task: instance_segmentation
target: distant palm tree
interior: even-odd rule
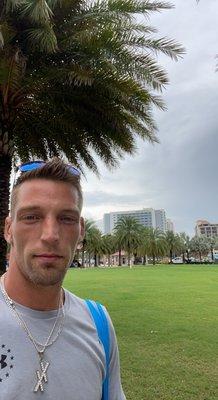
[[[85,219],[85,234],[82,242],[81,245],[80,252],[81,250],[81,256],[82,260],[81,265],[82,267],[86,266],[84,264],[84,258],[87,245],[87,234],[88,236],[91,229],[91,228],[95,226],[95,222],[90,219]]]
[[[181,232],[179,235],[180,239],[182,255],[183,255],[183,262],[185,262],[185,255],[186,253],[186,257],[188,261],[190,257],[189,251],[190,253],[190,238],[185,232]]]
[[[205,236],[195,236],[191,239],[190,243],[191,251],[197,253],[199,256],[200,263],[202,260],[202,255],[207,253],[209,251],[210,247],[209,243],[208,242],[208,238]]]
[[[118,231],[115,228],[114,233],[115,243],[115,247],[118,252],[118,266],[121,266],[122,263],[121,262],[122,245],[122,238]]]
[[[147,261],[148,250],[149,236],[150,232],[150,228],[146,227],[143,227],[140,236],[140,240],[139,244],[137,248],[137,255],[143,257],[143,265],[144,263],[144,266]]]
[[[88,231],[86,237],[86,250],[89,256],[89,267],[90,265],[90,258],[94,256],[94,263],[95,267],[97,267],[99,263],[99,257],[104,254],[104,244],[102,239],[102,235],[99,229],[95,226],[91,226]]]
[[[213,262],[214,258],[214,250],[217,246],[218,248],[218,238],[214,236],[206,238],[209,248],[211,256],[211,259]]]
[[[164,233],[158,229],[150,228],[149,231],[148,235],[147,248],[148,255],[152,257],[153,266],[154,265],[155,265],[157,256],[163,256],[166,252],[167,248],[167,244]]]
[[[165,234],[165,239],[167,244],[168,252],[169,250],[170,261],[172,264],[173,255],[175,252],[180,250],[181,248],[181,242],[178,234],[176,234],[172,231],[167,231]]]
[[[140,239],[140,235],[142,231],[142,225],[133,218],[134,217],[122,216],[118,221],[115,226],[114,230],[117,241],[119,248],[124,250],[127,252],[128,260],[128,266],[130,266],[130,262],[131,254],[136,250],[138,245],[139,245]]]
[[[103,252],[108,258],[107,263],[109,267],[111,264],[111,254],[113,254],[114,253],[116,249],[115,238],[112,234],[107,234],[102,236],[103,248]]]

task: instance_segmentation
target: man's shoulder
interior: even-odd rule
[[[82,298],[76,295],[68,290],[64,288],[65,296],[65,300],[66,308],[80,309],[84,310],[86,309],[85,300]]]
[[[91,316],[89,308],[86,303],[85,299],[78,296],[66,289],[64,289],[65,293],[66,310],[71,314],[86,318],[93,320]],[[107,317],[110,326],[111,322],[111,321],[108,313],[106,309],[103,304],[103,309],[105,314]],[[91,299],[91,303],[97,308],[96,301]]]
[[[66,302],[70,304],[71,305],[81,307],[81,306],[87,309],[86,302],[87,299],[82,298],[69,291],[68,289],[64,288]],[[90,300],[94,305],[99,302],[98,301],[91,299]]]

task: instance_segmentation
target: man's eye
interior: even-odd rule
[[[24,220],[30,221],[34,221],[39,219],[39,216],[35,215],[25,215],[21,218]]]
[[[70,216],[62,216],[61,219],[63,222],[71,224],[78,222],[78,218]]]

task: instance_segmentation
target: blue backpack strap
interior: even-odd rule
[[[85,300],[86,303],[95,323],[96,328],[98,335],[99,338],[103,345],[105,353],[106,359],[106,376],[103,382],[102,391],[102,399],[100,400],[109,400],[109,363],[110,345],[109,330],[108,321],[104,310],[101,304],[97,302],[94,302],[89,300]]]

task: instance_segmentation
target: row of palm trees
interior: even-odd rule
[[[145,227],[132,217],[121,217],[116,225],[113,234],[107,234],[103,235],[92,220],[86,220],[86,234],[77,255],[82,261],[82,267],[86,262],[90,267],[92,258],[96,267],[99,264],[102,257],[107,258],[107,265],[111,265],[111,255],[118,251],[119,260],[118,265],[121,265],[121,260],[122,250],[126,253],[129,267],[133,256],[135,261],[140,257],[145,265],[148,256],[154,265],[158,259],[167,256],[171,263],[174,256],[182,254],[183,260],[190,258],[190,254],[197,255],[201,262],[203,254],[204,256],[211,250],[211,257],[213,260],[213,250],[216,243],[215,238],[195,237],[191,239],[184,232],[179,234],[171,231],[163,232],[158,229],[150,228]]]

